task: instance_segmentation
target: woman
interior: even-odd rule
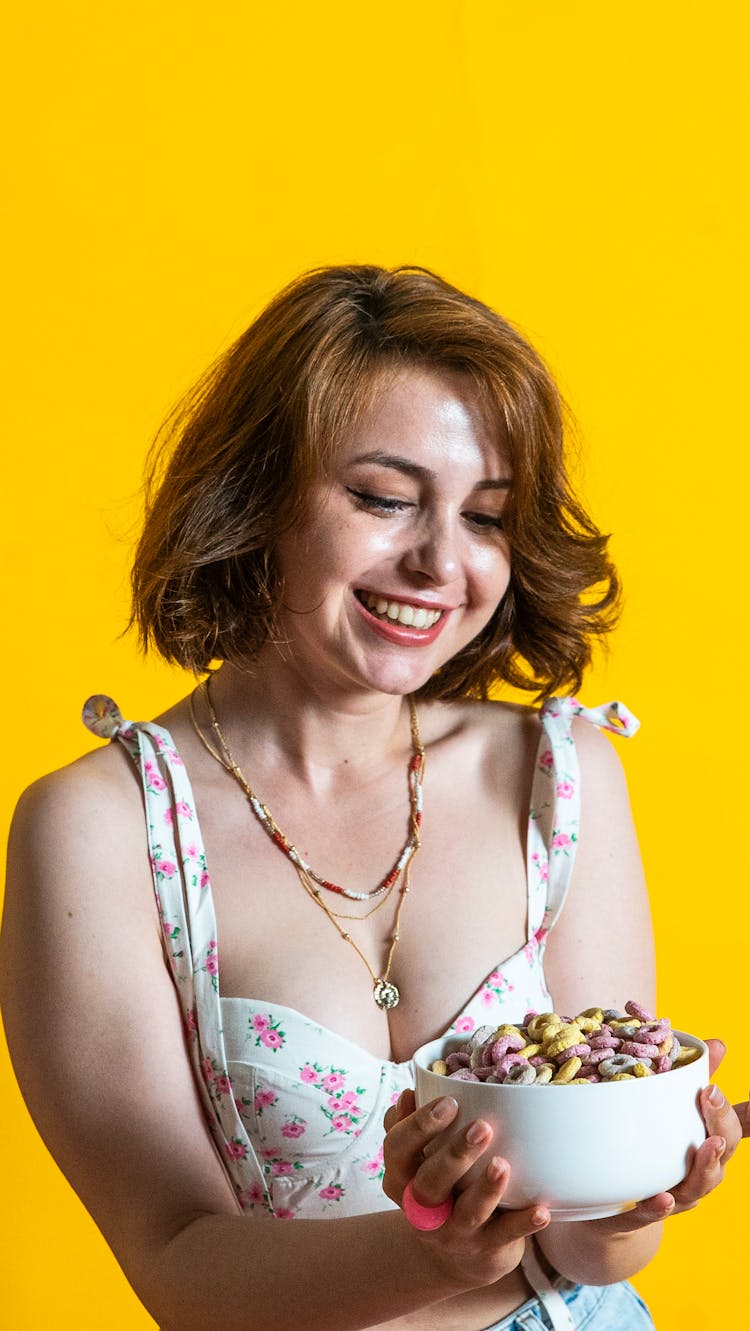
[[[134,617],[144,644],[200,674],[223,665],[152,727],[123,722],[107,699],[91,700],[88,724],[117,741],[31,787],[16,813],[4,934],[5,1019],[22,1089],[45,1140],[112,1246],[128,1278],[164,1331],[204,1327],[477,1328],[539,1324],[641,1327],[651,1320],[623,1279],[651,1258],[664,1216],[692,1205],[717,1183],[740,1130],[730,1108],[703,1095],[708,1136],[682,1185],[615,1220],[554,1226],[545,1207],[500,1213],[508,1166],[495,1156],[478,1183],[460,1185],[490,1136],[481,1121],[429,1148],[456,1115],[451,1097],[415,1111],[408,1064],[415,1047],[446,1029],[521,1018],[529,1006],[577,1011],[593,1002],[653,1001],[652,950],[647,904],[622,776],[611,745],[569,701],[539,711],[483,701],[497,677],[546,696],[578,687],[593,638],[611,626],[618,588],[604,540],[570,493],[564,473],[560,400],[536,353],[497,315],[420,269],[347,268],[313,272],[279,295],[170,421],[171,460],[155,459],[134,575]],[[538,1301],[530,1288],[558,1272],[563,1281]],[[578,827],[578,766],[585,790]]]

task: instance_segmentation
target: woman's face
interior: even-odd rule
[[[502,440],[480,412],[475,391],[467,375],[411,368],[385,380],[370,409],[338,451],[325,476],[315,484],[308,518],[281,541],[277,556],[285,587],[281,626],[292,648],[283,657],[306,684],[324,692],[369,690],[393,695],[414,691],[482,630],[508,587],[511,559],[501,520],[512,474]]]

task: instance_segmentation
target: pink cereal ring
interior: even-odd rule
[[[582,1059],[588,1059],[591,1052],[591,1046],[586,1043],[581,1043],[570,1046],[560,1053],[554,1056],[554,1061],[559,1065],[563,1065],[570,1057],[578,1057]]]
[[[522,1036],[518,1035],[505,1035],[498,1038],[492,1045],[490,1051],[490,1058],[493,1063],[499,1063],[504,1056],[510,1052],[516,1052],[524,1048],[525,1042]]]
[[[528,1064],[529,1060],[523,1058],[522,1055],[516,1052],[509,1052],[502,1058],[496,1066],[496,1071],[503,1074],[507,1074],[511,1067],[521,1064]]]
[[[455,1051],[447,1055],[446,1060],[446,1065],[449,1073],[455,1071],[459,1068],[463,1067],[465,1068],[469,1066],[470,1058],[468,1054],[459,1051]]]
[[[468,1068],[462,1067],[449,1074],[449,1078],[474,1082],[479,1082],[480,1078]]]
[[[589,1041],[590,1048],[593,1050],[617,1050],[622,1042],[619,1038],[612,1035],[592,1035]]]
[[[591,1049],[591,1051],[587,1057],[587,1062],[593,1066],[597,1066],[603,1061],[611,1057],[614,1051],[610,1048],[604,1047],[604,1048]]]
[[[647,1024],[653,1024],[656,1019],[654,1015],[650,1013],[637,1002],[630,1000],[625,1005],[625,1012],[641,1022]]]
[[[533,1067],[536,1068],[549,1061],[542,1053],[535,1055],[528,1059],[529,1064]]]
[[[670,1055],[660,1055],[658,1058],[652,1061],[652,1066],[654,1073],[661,1073],[669,1071],[672,1066]]]
[[[621,1046],[620,1053],[626,1055],[630,1055],[636,1058],[651,1059],[651,1060],[659,1058],[659,1050],[656,1045],[643,1043],[635,1041],[624,1041]]]
[[[666,1022],[652,1024],[648,1026],[643,1026],[639,1029],[638,1034],[639,1038],[643,1041],[658,1045],[672,1033],[670,1024]]]

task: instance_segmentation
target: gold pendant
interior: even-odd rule
[[[380,979],[375,982],[373,993],[374,1001],[381,1010],[387,1010],[396,1007],[400,1000],[400,994],[396,985],[386,980]]]

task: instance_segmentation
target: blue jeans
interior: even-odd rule
[[[575,1323],[577,1331],[652,1331],[654,1324],[646,1306],[630,1284],[622,1282],[611,1286],[577,1286],[561,1292]],[[533,1298],[502,1320],[489,1327],[485,1331],[548,1331],[549,1324],[537,1298]]]

